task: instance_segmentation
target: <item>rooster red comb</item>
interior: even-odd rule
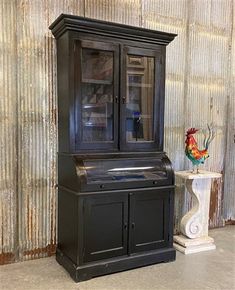
[[[187,136],[190,135],[194,134],[198,131],[200,130],[195,128],[191,128],[187,130]]]

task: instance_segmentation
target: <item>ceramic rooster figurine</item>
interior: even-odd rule
[[[193,135],[200,129],[192,128],[188,129],[186,134],[185,147],[185,153],[186,155],[192,163],[193,165],[193,174],[194,172],[194,166],[198,167],[197,168],[197,169],[196,173],[200,173],[199,172],[198,166],[201,164],[204,164],[205,160],[209,157],[208,150],[209,146],[211,142],[214,138],[215,137],[215,133],[212,127],[212,126],[207,125],[209,133],[207,136],[205,129],[204,131],[203,129],[204,139],[204,143],[203,141],[204,148],[203,150],[199,150],[197,142]]]

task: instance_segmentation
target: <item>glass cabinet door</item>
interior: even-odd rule
[[[122,146],[126,149],[156,149],[159,145],[159,135],[157,131],[159,118],[163,113],[158,102],[160,95],[161,77],[160,68],[160,57],[156,51],[138,48],[126,47],[124,48],[122,80],[124,84],[122,91],[122,104],[121,108],[122,116]]]
[[[112,149],[117,148],[117,134],[118,130],[116,130],[117,124],[117,114],[118,110],[117,106],[118,86],[118,64],[118,47],[113,44],[93,41],[80,41],[80,62],[78,75],[79,83],[78,91],[80,95],[78,99],[79,104],[78,121],[78,145],[79,149]]]

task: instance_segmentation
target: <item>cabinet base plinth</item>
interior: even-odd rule
[[[177,235],[179,236],[174,236],[174,243],[173,245],[175,249],[185,254],[191,254],[200,252],[205,251],[217,249],[214,243],[214,239],[208,236],[206,236],[194,239],[190,239],[182,235]]]
[[[65,268],[75,282],[85,281],[98,276],[104,275],[140,267],[162,262],[169,262],[175,260],[176,252],[174,248],[167,248],[165,249],[160,249],[155,251],[147,252],[139,254],[135,254],[128,256],[122,256],[111,259],[104,260],[86,264],[80,266],[76,266],[61,250],[57,249],[56,254],[56,258],[57,262]]]

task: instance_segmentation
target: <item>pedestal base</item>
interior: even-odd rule
[[[186,254],[199,253],[197,252],[212,250],[216,249],[216,247],[214,243],[214,239],[208,236],[200,237],[201,238],[190,239],[182,235],[176,235],[178,236],[174,236],[174,244],[173,244],[176,250],[178,250],[183,253]]]

